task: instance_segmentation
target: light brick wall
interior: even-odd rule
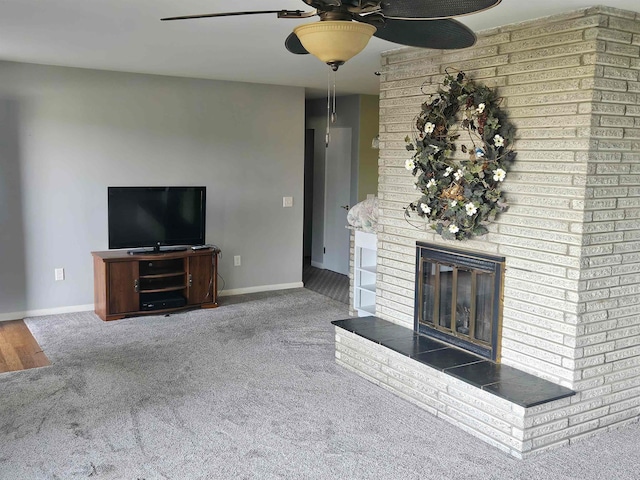
[[[563,444],[638,419],[640,403],[640,14],[600,6],[505,27],[481,33],[476,47],[456,52],[440,52],[417,49],[394,50],[383,55],[380,104],[380,130],[377,316],[412,328],[415,285],[415,244],[417,240],[506,256],[502,353],[502,362],[577,390],[579,394],[562,402],[522,413],[526,423],[520,447],[524,453]],[[484,84],[496,86],[503,97],[502,104],[517,128],[516,159],[504,184],[511,208],[490,227],[490,233],[476,241],[448,242],[432,233],[417,216],[409,219],[418,229],[404,220],[404,206],[420,197],[413,188],[413,177],[403,168],[407,154],[404,137],[413,133],[414,119],[426,97],[422,92],[433,92],[447,69],[458,69]],[[446,399],[448,384],[437,399],[451,410],[457,407]],[[482,437],[488,434],[466,422],[464,428]],[[503,449],[519,449],[511,441],[501,444]],[[459,424],[461,419],[447,413],[453,423]]]
[[[576,342],[576,359],[573,364],[578,380],[575,385],[581,391],[580,399],[601,395],[600,424],[613,423],[635,418],[640,414],[640,128],[640,15],[628,12],[614,11],[596,33],[596,38],[604,43],[604,51],[596,56],[597,73],[591,82],[595,101],[581,108],[592,116],[591,128],[584,132],[595,143],[590,152],[581,155],[588,166],[584,207],[584,223],[575,230],[583,235],[581,271],[571,273],[581,281],[578,296],[578,328]]]
[[[611,279],[612,266],[604,258],[625,235],[638,241],[638,225],[633,226],[634,202],[630,202],[629,213],[617,212],[616,198],[623,195],[629,199],[639,175],[631,175],[634,161],[633,142],[640,142],[638,95],[638,21],[632,13],[607,8],[593,8],[509,26],[482,33],[475,47],[454,53],[414,49],[395,50],[384,55],[381,88],[379,191],[380,205],[377,314],[383,318],[409,326],[413,323],[415,240],[420,240],[501,255],[507,257],[502,348],[502,362],[573,388],[582,386],[583,368],[597,368],[596,359],[585,359],[583,314],[610,309],[613,304],[603,304],[621,284]],[[404,207],[419,197],[413,188],[413,178],[403,167],[408,155],[403,137],[412,134],[414,119],[426,97],[422,92],[433,92],[447,69],[460,69],[479,82],[496,87],[503,98],[502,104],[517,128],[516,159],[503,186],[511,206],[490,228],[490,233],[476,241],[447,242],[429,231],[417,216],[410,219],[417,229],[403,219]],[[630,267],[627,279],[638,287],[637,271]],[[633,291],[633,286],[626,284],[620,295]],[[626,248],[633,249],[633,239]]]

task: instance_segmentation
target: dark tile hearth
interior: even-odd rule
[[[567,397],[575,394],[575,391],[569,389],[537,377],[526,374],[528,377],[518,377],[492,384],[483,386],[482,388],[500,397],[505,398],[517,404],[527,407],[531,407],[545,403],[554,400]]]
[[[441,342],[437,342],[422,335],[415,334],[409,337],[406,336],[383,342],[385,346],[397,352],[412,358],[422,353],[429,352],[446,348]]]
[[[375,343],[381,343],[398,339],[406,338],[406,328],[389,322],[379,321],[381,322],[373,322],[369,324],[363,323],[355,327],[354,327],[359,335]],[[349,328],[343,327],[341,327],[347,329]]]
[[[452,347],[448,347],[443,349],[420,354],[415,357],[415,360],[428,365],[434,368],[445,371],[450,368],[477,363],[484,360],[480,357],[472,354]]]
[[[574,395],[575,391],[505,365],[501,365],[419,334],[408,328],[374,317],[361,317],[335,321],[332,324],[436,369],[523,407],[531,407]]]
[[[487,385],[498,383],[517,378],[522,374],[522,372],[510,366],[498,364],[490,361],[484,361],[476,363],[455,367],[447,370],[447,373],[475,386],[481,388]]]

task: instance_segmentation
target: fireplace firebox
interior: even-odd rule
[[[484,254],[417,242],[416,267],[416,289],[414,329],[419,333],[430,336],[494,361],[498,362],[500,358],[500,344],[502,315],[503,283],[505,258]]]

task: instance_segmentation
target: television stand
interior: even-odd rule
[[[192,308],[212,308],[218,306],[217,289],[217,265],[219,249],[215,248],[192,250],[182,246],[182,250],[177,250],[155,252],[147,250],[139,253],[131,253],[124,251],[103,251],[93,252],[95,312],[104,321],[115,320],[131,316],[167,313]]]

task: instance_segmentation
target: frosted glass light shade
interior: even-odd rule
[[[364,49],[376,29],[373,25],[350,21],[320,21],[313,23],[301,25],[295,28],[294,32],[306,50],[325,63],[332,65],[341,65]]]

